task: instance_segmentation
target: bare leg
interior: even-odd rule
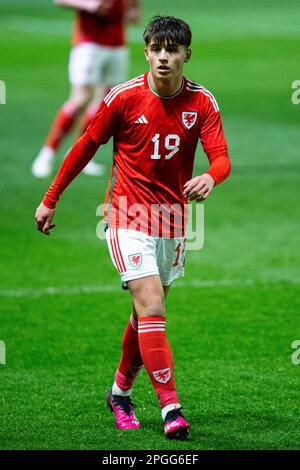
[[[32,171],[33,175],[39,178],[44,178],[50,176],[56,152],[66,135],[70,132],[78,117],[82,111],[92,98],[92,86],[84,86],[72,85],[71,90],[70,97],[63,105],[58,112],[53,122],[44,145],[32,165]]]
[[[94,95],[92,100],[88,106],[83,116],[80,127],[79,134],[80,136],[84,133],[91,122],[95,116],[104,97],[106,93],[106,88],[101,85],[97,85],[94,90]],[[84,167],[83,173],[90,176],[100,176],[105,174],[105,169],[104,165],[99,164],[92,160],[91,160],[85,168]]]

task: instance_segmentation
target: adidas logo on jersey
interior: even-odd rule
[[[135,122],[135,123],[144,124],[148,124],[148,122],[144,115],[141,115]]]

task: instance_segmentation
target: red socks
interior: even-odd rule
[[[122,356],[116,373],[115,382],[113,386],[113,394],[130,395],[133,384],[144,362],[144,364],[157,395],[162,409],[168,410],[180,407],[174,380],[174,368],[171,348],[165,334],[165,318],[161,316],[151,316],[139,318],[137,323],[132,314],[126,327],[122,343]]]
[[[71,129],[75,121],[77,114],[76,110],[71,105],[65,104],[58,112],[53,123],[47,138],[45,145],[53,149],[53,150],[57,150],[58,147],[64,137]]]
[[[174,368],[171,348],[165,334],[165,318],[161,316],[150,316],[138,318],[138,332],[140,352],[146,369],[157,394],[161,408],[171,405],[179,404],[177,393],[175,388],[174,375]]]
[[[123,391],[127,391],[131,389],[136,378],[142,367],[143,363],[140,353],[139,349],[138,336],[138,325],[132,313],[125,330],[122,342],[122,355],[117,369],[115,382],[118,387]]]

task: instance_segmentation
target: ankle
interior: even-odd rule
[[[180,409],[181,409],[181,405],[178,403],[173,403],[175,404],[170,404],[162,408],[162,417],[163,421],[164,421],[168,412],[173,410]]]

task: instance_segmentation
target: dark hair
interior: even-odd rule
[[[143,36],[145,42],[147,46],[148,46],[153,38],[157,44],[161,44],[168,43],[166,44],[174,43],[172,44],[183,45],[189,47],[191,43],[192,35],[191,30],[188,24],[182,20],[171,16],[155,16],[148,24],[145,29]]]

